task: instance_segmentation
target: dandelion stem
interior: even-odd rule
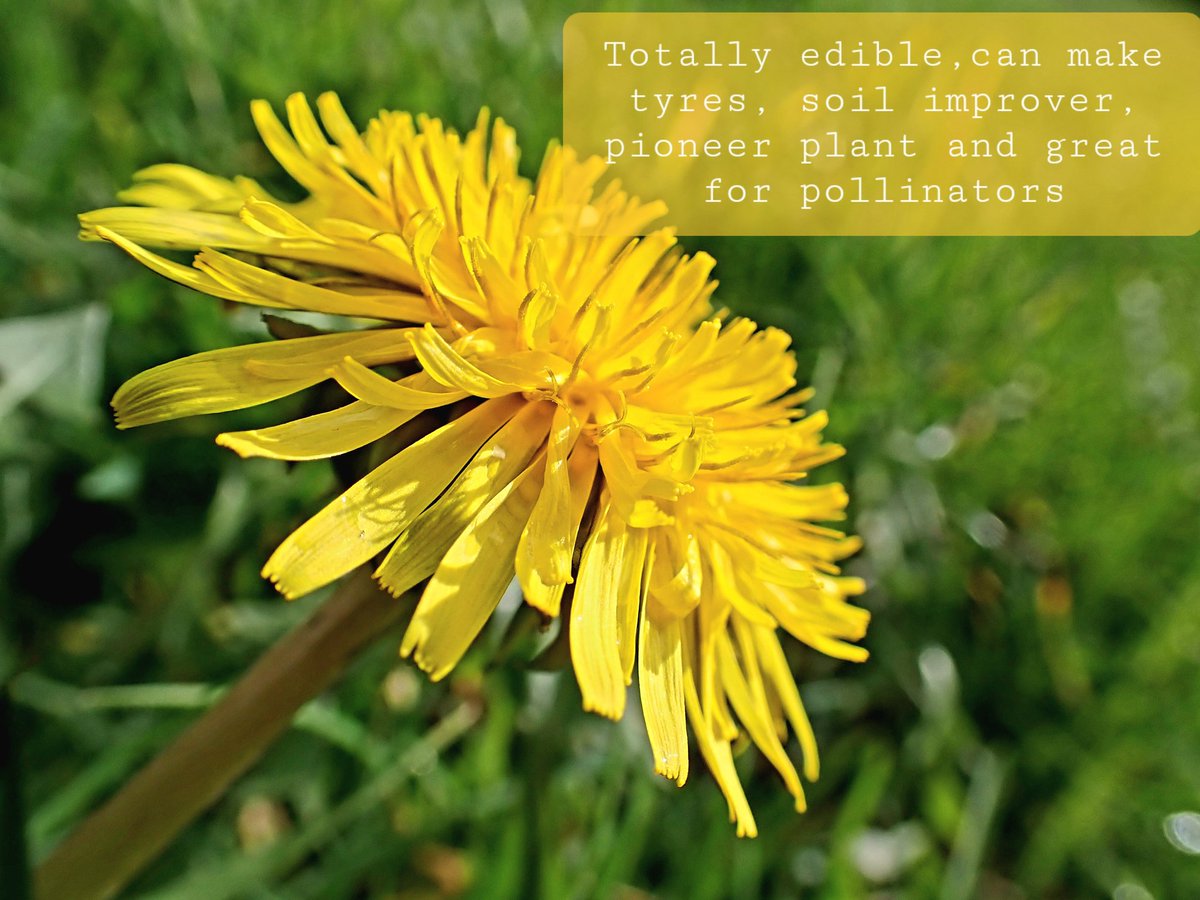
[[[273,884],[300,863],[306,855],[336,839],[348,826],[385,802],[408,780],[435,764],[439,753],[464,736],[480,716],[477,704],[463,702],[448,713],[368,782],[326,814],[300,826],[294,834],[255,854],[243,855],[234,860],[219,860],[194,872],[152,896],[156,900],[192,900],[198,896],[208,900],[229,900],[246,896]]]
[[[289,725],[298,708],[329,686],[355,657],[358,651],[399,619],[408,607],[380,590],[362,570],[351,577],[320,609],[266,652],[222,699],[149,763],[59,845],[35,873],[35,896],[44,900],[69,897],[75,900],[100,900],[114,896],[163,851],[174,838],[256,762]]]

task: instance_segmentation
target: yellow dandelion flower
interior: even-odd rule
[[[83,237],[111,241],[156,272],[207,294],[238,302],[381,321],[384,325],[202,353],[156,367],[128,381],[112,400],[121,428],[264,403],[332,379],[349,395],[346,406],[273,427],[219,435],[218,442],[243,455],[295,460],[326,458],[372,443],[428,409],[466,410],[384,462],[287,537],[262,570],[288,598],[305,594],[376,558],[378,582],[396,595],[426,582],[400,650],[437,680],[456,666],[516,576],[528,603],[552,620],[568,607],[571,656],[587,710],[619,718],[635,671],[657,770],[682,784],[688,771],[687,722],[727,798],[740,835],[756,831],[731,760],[737,720],[775,766],[803,809],[803,791],[782,743],[787,721],[800,737],[808,778],[817,776],[813,737],[776,634],[778,625],[821,652],[856,660],[867,614],[845,603],[862,585],[839,575],[835,562],[855,550],[854,540],[810,523],[840,517],[847,498],[840,487],[799,487],[791,483],[841,450],[820,443],[824,417],[801,414],[785,334],[711,312],[711,257],[683,255],[669,229],[630,239],[663,212],[610,186],[595,190],[605,165],[552,146],[534,184],[518,176],[516,136],[500,119],[489,128],[487,112],[463,139],[433,119],[383,112],[360,135],[331,93],[317,99],[320,122],[300,94],[287,100],[290,134],[263,102],[252,107],[264,144],[311,196],[298,204],[281,203],[249,179],[224,179],[175,164],[146,168],[121,198],[134,205],[82,215]],[[154,250],[198,250],[189,267]],[[377,370],[394,363],[413,373],[394,379]]]
[[[672,505],[670,524],[650,529],[652,569],[644,598],[638,680],[656,771],[681,783],[687,776],[686,714],[702,756],[723,791],[740,835],[756,835],[755,822],[734,768],[732,742],[744,731],[778,771],[801,812],[807,807],[801,781],[784,747],[790,726],[800,742],[805,777],[812,782],[820,774],[816,742],[776,631],[779,627],[820,652],[845,660],[864,661],[868,652],[851,642],[864,636],[869,613],[846,602],[865,589],[860,579],[842,576],[836,563],[859,549],[858,539],[813,523],[842,519],[848,498],[840,484],[809,486],[795,484],[814,468],[841,455],[841,447],[820,443],[825,414],[806,416],[796,407],[811,395],[809,391],[761,402],[753,397],[713,412],[713,440],[691,483],[694,490]],[[758,359],[786,358],[787,336],[771,330],[754,334]]]

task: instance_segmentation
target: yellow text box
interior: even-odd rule
[[[564,138],[576,150],[606,158],[610,174],[644,199],[662,198],[670,208],[670,222],[683,234],[750,235],[846,234],[1187,235],[1200,229],[1200,17],[1173,13],[855,13],[586,13],[570,16],[564,27]]]

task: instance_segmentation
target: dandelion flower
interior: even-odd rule
[[[133,204],[82,215],[83,237],[111,241],[154,271],[187,286],[230,301],[343,316],[348,330],[202,353],[153,368],[128,381],[112,400],[120,428],[261,404],[333,379],[348,394],[345,406],[272,427],[218,435],[218,442],[243,455],[298,461],[330,457],[371,444],[428,409],[454,409],[456,416],[379,465],[291,534],[262,570],[286,597],[304,595],[375,559],[377,581],[396,595],[425,583],[400,649],[436,680],[453,670],[516,577],[528,603],[550,620],[562,615],[585,708],[618,719],[635,672],[657,771],[683,784],[688,772],[687,722],[727,798],[740,835],[756,831],[732,762],[731,742],[743,727],[781,774],[802,810],[804,793],[783,744],[787,722],[800,738],[807,778],[817,777],[815,742],[776,633],[778,625],[822,653],[857,660],[868,614],[845,601],[863,588],[836,568],[857,542],[812,522],[840,518],[847,499],[840,486],[803,487],[792,483],[841,451],[820,441],[825,417],[801,413],[786,335],[712,310],[711,257],[683,254],[669,228],[633,238],[664,211],[610,186],[596,189],[605,165],[552,145],[534,184],[519,176],[513,130],[485,113],[462,139],[433,119],[383,112],[360,135],[332,93],[317,98],[320,123],[301,94],[287,100],[289,132],[262,101],[252,107],[265,146],[311,196],[298,203],[282,203],[249,179],[225,179],[173,164],[144,169],[122,199]],[[190,267],[155,251],[197,251]],[[412,373],[397,378],[379,369],[397,363]]]
[[[850,661],[865,661],[868,652],[851,642],[863,637],[870,614],[846,601],[864,590],[862,580],[842,576],[836,562],[858,550],[859,540],[813,523],[842,519],[848,498],[840,485],[796,485],[815,467],[842,455],[842,447],[821,443],[825,414],[806,416],[797,408],[812,392],[798,392],[761,401],[753,396],[713,413],[712,439],[690,486],[694,489],[670,507],[671,523],[651,529],[649,543],[653,567],[643,600],[638,681],[656,772],[682,783],[688,774],[686,716],[703,758],[720,785],[740,835],[756,835],[756,826],[733,764],[732,742],[744,731],[778,771],[801,812],[806,805],[802,783],[784,747],[790,725],[801,745],[804,775],[812,782],[820,774],[816,742],[777,633],[779,627],[823,654]],[[726,369],[745,372],[747,358],[793,366],[785,335],[769,329],[750,338],[756,353],[739,352]]]

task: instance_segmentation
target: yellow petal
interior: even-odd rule
[[[570,532],[571,508],[571,487],[569,479],[568,459],[579,433],[579,422],[567,407],[557,407],[550,430],[544,486],[532,512],[526,532],[522,537],[520,555],[529,557],[521,567],[535,575],[541,583],[549,586],[569,583],[571,579],[571,559],[574,549],[573,537]]]
[[[239,260],[214,250],[201,250],[196,258],[194,267],[227,289],[236,293],[241,301],[258,305],[354,317],[363,317],[393,321],[424,322],[428,319],[429,309],[423,296],[418,293],[379,290],[373,295],[342,292],[299,281]]]
[[[117,193],[118,198],[126,203],[186,210],[198,209],[234,213],[247,198],[236,182],[185,165],[175,164],[155,164],[135,172],[132,186]]]
[[[273,156],[294,179],[313,193],[319,193],[327,184],[327,180],[323,172],[305,156],[275,114],[269,103],[263,100],[254,100],[251,104],[251,113],[262,140]]]
[[[331,147],[328,143],[303,93],[293,93],[286,98],[285,105],[289,126],[299,146],[307,158],[312,160],[328,173],[344,172],[335,159]]]
[[[489,317],[487,309],[479,302],[477,289],[461,265],[446,264],[445,254],[453,254],[453,243],[439,250],[439,240],[446,234],[446,243],[450,241],[449,233],[445,228],[441,217],[435,210],[426,208],[413,215],[405,224],[403,232],[408,258],[412,260],[422,286],[431,303],[442,311],[446,316],[472,323],[485,323]],[[454,310],[445,309],[447,301],[454,306]],[[438,193],[429,185],[427,193]],[[420,170],[412,170],[411,174],[418,175]]]
[[[151,252],[103,226],[96,226],[95,231],[96,236],[114,244],[127,253],[136,261],[144,265],[152,271],[181,285],[223,299],[239,302],[245,302],[245,296],[236,289],[228,287],[215,280],[209,274],[188,266],[183,265]],[[269,302],[258,305],[270,306]]]
[[[620,431],[615,431],[600,441],[599,454],[607,485],[612,495],[614,504],[631,526],[641,528],[670,524],[671,518],[654,499],[646,495],[652,488],[652,476],[638,469],[636,459],[625,445]]]
[[[647,593],[649,574],[646,570],[649,541],[649,530],[642,528],[631,528],[629,532],[618,587],[618,641],[623,678],[627,686],[631,684],[638,641],[638,623],[643,600]]]
[[[198,211],[137,207],[112,207],[90,211],[79,216],[83,239],[112,239],[101,233],[101,228],[115,232],[135,244],[170,249],[197,250],[205,246],[217,246],[254,253],[266,253],[273,249],[274,242],[250,228],[233,216],[227,214]]]
[[[422,596],[402,641],[401,655],[410,656],[434,680],[439,680],[452,670],[493,612],[514,576],[513,559],[517,542],[541,486],[542,461],[538,460],[491,499],[450,547]]]
[[[413,283],[412,264],[382,248],[360,241],[349,242],[324,240],[276,239],[260,232],[232,215],[199,211],[136,207],[114,207],[92,211],[79,215],[83,240],[113,240],[105,231],[117,234],[133,245],[182,250],[197,250],[207,247],[216,247],[331,266],[383,278],[403,284]],[[139,256],[138,260],[150,264]]]
[[[627,613],[629,604],[638,602],[637,593],[630,594],[636,583],[627,574],[636,561],[632,558],[630,530],[605,496],[602,500],[595,529],[584,548],[575,587],[569,635],[571,655],[585,709],[615,719],[621,717],[625,702],[625,684],[620,639],[620,622]]]
[[[774,627],[756,625],[741,615],[731,615],[729,621],[737,646],[737,659],[743,670],[747,686],[753,702],[770,711],[770,718],[781,741],[785,741],[787,733],[782,707],[775,693],[768,689],[763,679],[754,634],[758,629],[774,631]]]
[[[349,355],[367,364],[382,364],[411,358],[411,351],[403,329],[341,333],[253,344],[204,352],[160,365],[135,376],[119,388],[112,401],[120,429],[186,416],[220,412],[250,407],[286,396],[326,380],[329,366]]]
[[[366,222],[390,224],[384,214],[385,207],[347,174],[333,159],[303,95],[297,93],[288,97],[286,104],[290,125],[301,141],[301,147],[279,120],[269,104],[262,100],[251,101],[251,113],[263,143],[284,169],[300,184],[323,201],[336,206],[344,217]]]
[[[330,135],[337,143],[345,155],[349,168],[378,195],[387,188],[387,171],[381,160],[370,152],[357,129],[349,118],[336,94],[332,92],[325,92],[317,97],[317,105],[323,124]]]
[[[756,579],[778,585],[797,588],[813,588],[816,583],[816,576],[811,568],[791,566],[742,537],[727,531],[720,542],[728,552],[735,571],[745,573]]]
[[[746,593],[757,588],[762,603],[787,631],[815,631],[836,637],[857,640],[864,636],[870,616],[868,611],[848,604],[842,597],[828,594],[822,587],[823,575],[810,589],[798,590],[786,588],[767,582],[752,582],[740,573],[734,573]]]
[[[598,458],[594,447],[589,443],[577,442],[568,462],[568,478],[571,490],[570,511],[566,541],[573,556],[582,519],[591,496],[596,473]],[[532,570],[533,553],[529,545],[532,528],[527,526],[519,542],[516,560],[516,569],[527,603],[550,617],[558,617],[566,582],[547,586]]]
[[[509,276],[505,266],[492,252],[484,240],[477,238],[462,238],[460,245],[469,270],[474,278],[478,293],[486,300],[490,321],[510,328],[516,324],[518,311],[526,291]]]
[[[723,688],[740,720],[750,734],[751,738],[780,774],[794,799],[797,811],[803,811],[806,807],[804,792],[799,777],[786,753],[773,726],[769,707],[764,703],[756,703],[738,664],[727,632],[718,636],[716,643],[719,672]]]
[[[640,650],[638,656],[638,681],[642,710],[654,759],[655,771],[662,776],[673,779],[681,786],[686,782],[689,766],[680,627],[680,620],[672,616],[663,617],[661,621],[647,614],[648,604],[643,604],[640,632]]]
[[[418,411],[376,406],[357,400],[340,408],[267,428],[219,434],[216,440],[218,444],[233,450],[244,458],[259,457],[293,461],[320,459],[342,454],[366,445],[382,437],[414,417]]]
[[[767,482],[734,486],[733,491],[739,501],[755,509],[777,516],[812,521],[827,521],[843,518],[848,497],[842,485],[835,483],[816,486]]]
[[[403,410],[421,410],[435,408],[468,396],[462,391],[446,390],[422,372],[397,381],[393,381],[373,371],[350,357],[346,357],[330,369],[330,375],[349,393],[358,399],[374,405]]]
[[[278,240],[298,239],[324,244],[333,244],[334,240],[329,236],[322,234],[302,219],[277,203],[252,198],[247,200],[238,211],[238,218],[249,227],[267,237]]]
[[[395,221],[395,211],[390,202],[376,196],[348,173],[343,164],[344,157],[329,144],[303,93],[294,93],[287,98],[285,105],[290,128],[302,152],[320,168],[337,192],[337,200],[331,202],[342,215],[362,221],[373,221],[390,224]]]
[[[728,743],[738,737],[739,729],[729,709],[726,695],[720,686],[719,667],[716,648],[717,638],[725,632],[732,608],[727,604],[716,602],[711,579],[706,579],[701,588],[702,598],[696,614],[696,659],[699,696],[710,729],[716,740]]]
[[[671,454],[668,461],[670,475],[673,480],[689,484],[695,476],[702,461],[704,449],[709,439],[707,435],[698,432],[694,432],[678,442]]]
[[[817,651],[833,658],[851,662],[865,662],[869,657],[869,652],[866,648],[829,637],[812,629],[804,628],[798,628],[790,633],[799,640],[807,644]]]
[[[435,571],[442,557],[487,501],[520,473],[543,444],[550,418],[550,403],[528,403],[485,443],[442,495],[401,534],[375,573],[376,577],[386,589],[397,596],[417,584]]]
[[[495,431],[517,411],[516,401],[501,400],[483,404],[400,452],[367,475],[291,534],[270,558],[262,571],[288,598],[305,594],[337,578],[378,553],[414,520],[459,472],[464,464]]]
[[[844,641],[861,639],[866,623],[865,610],[850,606],[843,599],[824,594],[819,590],[800,592],[789,592],[768,583],[761,585],[762,595],[766,604],[783,628],[799,640],[828,655],[841,659],[858,662],[865,661],[869,655],[867,649]]]
[[[95,226],[95,235],[115,244],[152,271],[189,288],[224,299],[270,308],[299,310],[355,317],[366,317],[392,321],[423,322],[429,318],[429,309],[421,295],[403,291],[381,291],[371,294],[336,291],[295,280],[244,262],[210,249],[201,250],[191,268],[151,252],[104,226]]]
[[[558,301],[557,297],[543,283],[540,287],[528,293],[518,308],[518,332],[524,345],[530,349],[544,348],[551,338],[551,329]]]
[[[741,583],[735,578],[733,565],[728,554],[718,542],[711,542],[708,547],[708,560],[714,583],[714,589],[719,598],[731,604],[736,611],[748,620],[765,627],[774,628],[777,623],[771,614],[758,605],[748,592],[743,592]]]
[[[804,760],[804,775],[810,781],[816,781],[819,776],[819,757],[817,744],[813,730],[782,648],[774,632],[763,629],[754,629],[754,636],[763,673],[778,695],[788,719],[800,742]]]
[[[417,358],[426,372],[438,382],[447,386],[463,390],[475,396],[486,397],[497,397],[516,392],[522,389],[519,385],[499,381],[457,353],[431,326],[410,338]]]
[[[677,616],[684,616],[696,608],[701,601],[703,587],[706,582],[701,548],[695,533],[691,529],[665,528],[657,531],[655,539],[655,551],[652,556],[651,589],[658,603]]]
[[[729,742],[716,737],[711,730],[710,716],[702,706],[697,688],[699,666],[697,640],[685,631],[683,635],[684,683],[685,707],[701,754],[727,801],[730,821],[735,822],[738,836],[756,837],[757,832],[756,824],[735,768]]]

